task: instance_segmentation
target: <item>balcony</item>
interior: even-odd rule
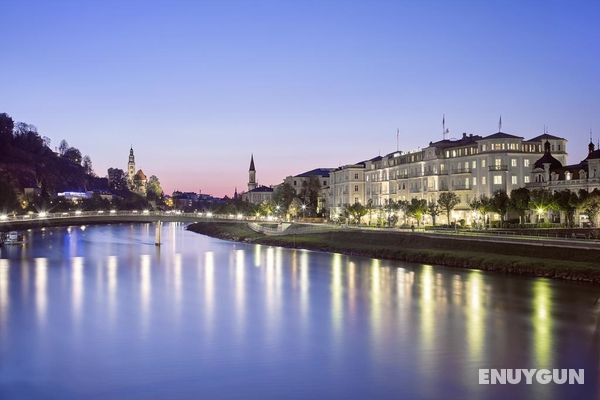
[[[471,189],[470,185],[460,184],[456,184],[454,185],[453,186],[453,190],[469,190]]]
[[[396,177],[396,179],[408,179],[409,177],[409,175],[407,174],[398,174]]]
[[[453,174],[468,174],[472,172],[471,168],[467,167],[466,168],[462,167],[464,168],[453,168],[452,171]]]
[[[489,171],[508,171],[508,165],[490,165],[489,167]]]
[[[432,176],[443,175],[447,175],[447,171],[433,171],[429,170],[424,172],[424,176]]]
[[[421,188],[410,188],[410,193],[418,193],[422,192]]]

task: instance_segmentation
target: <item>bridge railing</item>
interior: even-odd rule
[[[252,216],[252,217],[239,214],[214,214],[210,212],[201,212],[185,213],[181,211],[162,211],[140,210],[105,210],[87,211],[75,210],[77,211],[59,212],[41,212],[35,213],[31,212],[27,214],[15,215],[0,214],[0,224],[23,221],[32,221],[53,220],[87,218],[93,217],[100,218],[106,217],[108,219],[112,217],[161,217],[165,218],[170,217],[182,217],[190,219],[209,219],[228,220],[251,221],[268,221],[273,220]]]

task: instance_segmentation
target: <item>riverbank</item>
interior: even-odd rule
[[[188,226],[188,230],[209,236],[227,240],[293,248],[298,248],[418,263],[475,269],[520,275],[590,282],[600,285],[600,250],[587,250],[566,248],[551,245],[545,246],[522,244],[485,242],[440,236],[434,237],[418,233],[377,231],[339,231],[271,236],[267,236],[251,230],[245,223],[225,222],[197,222]]]

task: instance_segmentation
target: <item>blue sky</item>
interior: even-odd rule
[[[285,176],[318,167],[334,167],[396,150],[396,128],[401,130],[401,150],[415,149],[440,138],[442,113],[453,137],[465,132],[484,135],[497,131],[498,117],[502,115],[503,131],[529,137],[541,134],[545,124],[551,133],[569,138],[570,161],[576,162],[585,156],[590,127],[600,137],[600,2],[510,1],[169,1],[0,1],[2,53],[0,64],[0,112],[7,112],[17,120],[30,122],[57,144],[62,138],[91,156],[97,173],[102,176],[110,166],[125,168],[129,146],[133,143],[138,164],[147,175],[157,174],[166,190],[191,190],[222,195],[245,187],[250,154],[254,152],[259,183],[278,184]]]

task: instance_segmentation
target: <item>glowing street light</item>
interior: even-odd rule
[[[47,213],[43,211],[41,212],[39,212],[38,215],[39,218],[45,218],[47,217]]]

